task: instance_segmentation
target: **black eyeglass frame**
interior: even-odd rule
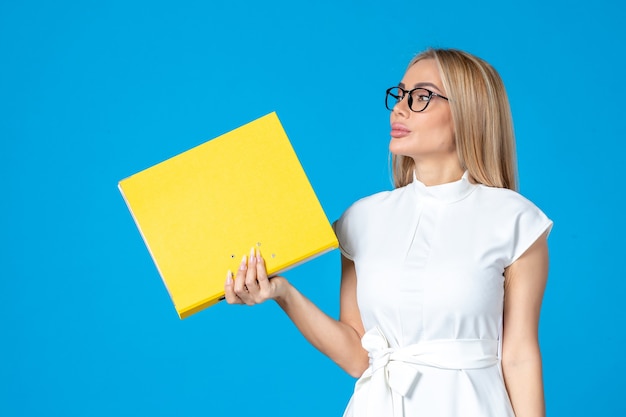
[[[411,111],[416,112],[423,112],[427,108],[431,101],[432,97],[439,97],[449,101],[448,98],[440,94],[434,92],[426,88],[422,87],[417,87],[411,90],[405,90],[404,88],[397,86],[387,88],[386,92],[385,103],[387,109],[391,111],[395,108],[395,106],[403,100],[405,96],[408,97],[408,106]],[[417,90],[424,90],[428,92],[428,99],[423,109],[419,110],[413,110],[413,100],[412,93]],[[395,89],[402,91],[402,96],[396,96],[390,92]],[[394,101],[393,106],[389,107],[389,96],[393,97]]]

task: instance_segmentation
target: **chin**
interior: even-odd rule
[[[389,146],[389,152],[397,156],[410,156],[410,151],[409,153],[405,146],[402,146],[402,144],[397,142],[397,139],[391,139]]]

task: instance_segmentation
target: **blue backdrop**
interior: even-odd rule
[[[180,321],[116,186],[120,179],[270,112],[277,111],[330,220],[336,219],[355,199],[390,187],[387,165],[388,113],[383,104],[384,89],[400,80],[411,56],[428,46],[456,47],[475,53],[496,65],[507,85],[515,118],[522,192],[556,221],[550,240],[552,264],[540,328],[549,416],[626,415],[624,364],[624,273],[621,267],[625,231],[622,191],[624,86],[622,51],[626,36],[618,3],[610,0],[501,2],[496,0],[431,2],[405,1],[177,1],[4,1],[0,5],[0,228],[2,247],[0,254],[0,416],[340,416],[355,382],[308,344],[273,302],[254,308],[219,305]],[[337,250],[287,273],[288,278],[323,309],[335,317],[338,311],[339,256]]]

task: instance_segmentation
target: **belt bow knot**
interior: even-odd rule
[[[365,334],[362,340],[363,347],[368,351],[370,360],[370,368],[366,371],[374,375],[381,372],[384,377],[385,384],[396,393],[402,396],[407,396],[415,385],[419,376],[419,372],[416,367],[406,366],[404,363],[402,356],[396,349],[390,348],[386,339],[379,328],[374,328],[375,332],[371,331]]]

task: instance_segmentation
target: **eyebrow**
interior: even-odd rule
[[[423,88],[430,87],[435,89],[440,92],[444,92],[438,86],[433,83],[429,82],[421,82],[416,84],[415,84],[413,88]],[[399,87],[405,88],[406,87],[404,83],[399,83]]]

